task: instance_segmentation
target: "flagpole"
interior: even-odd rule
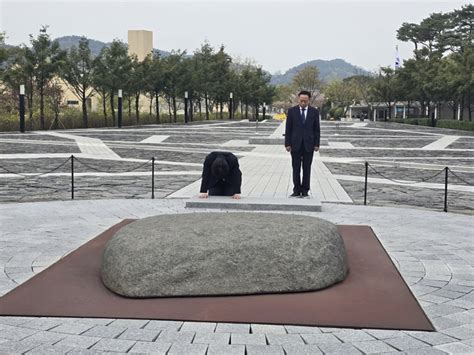
[[[396,49],[395,66],[395,70],[400,68],[400,61],[399,54],[398,45],[396,45]]]

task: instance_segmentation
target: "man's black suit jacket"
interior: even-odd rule
[[[288,110],[286,123],[285,138],[285,147],[291,146],[293,151],[298,150],[304,145],[304,149],[308,152],[313,151],[315,146],[319,147],[320,143],[320,131],[319,112],[316,108],[309,106],[307,107],[306,118],[305,122],[303,123],[299,106],[294,106]]]
[[[241,174],[237,157],[233,154],[229,152],[212,152],[205,158],[202,176],[202,181],[200,191],[202,193],[208,192],[208,190],[216,186],[220,182],[230,183],[232,186],[235,194],[241,194]],[[211,168],[213,162],[219,157],[223,157],[227,162],[229,166],[229,174],[223,179],[219,179],[212,175]]]

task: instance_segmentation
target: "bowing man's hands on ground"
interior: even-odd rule
[[[287,152],[291,152],[291,146],[287,146],[285,147]]]
[[[199,198],[208,198],[208,193],[200,193],[199,196]]]
[[[234,194],[232,197],[232,199],[237,199],[237,200],[241,198],[241,195],[239,194]]]
[[[319,151],[319,146],[315,146],[314,149],[315,152]]]

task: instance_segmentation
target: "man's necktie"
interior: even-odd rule
[[[301,110],[302,122],[305,123],[305,108],[302,108]]]

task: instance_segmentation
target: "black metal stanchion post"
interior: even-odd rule
[[[445,167],[445,188],[444,205],[444,212],[447,212],[448,210],[448,200],[447,202],[448,194],[448,176],[449,168],[447,167]]]
[[[193,111],[194,109],[192,97],[192,91],[191,94],[189,98],[189,121],[192,122],[193,122]]]
[[[364,195],[364,205],[367,205],[367,194],[368,176],[368,162],[365,162],[365,178]]]
[[[184,111],[184,121],[186,125],[188,122],[188,91],[185,91],[184,96],[184,102],[185,106]]]
[[[152,199],[156,198],[155,197],[154,188],[154,175],[155,161],[155,157],[152,157]]]
[[[74,197],[74,155],[71,155],[71,188],[71,198],[73,201]]]
[[[121,128],[122,126],[122,91],[120,88],[118,91],[118,117],[117,124],[118,128]]]
[[[256,133],[258,133],[258,112],[259,108],[257,104],[256,113],[255,119],[256,121]]]
[[[24,85],[20,85],[19,105],[19,112],[20,128],[20,132],[23,133],[25,132],[25,87]]]
[[[233,117],[233,94],[234,93],[230,92],[229,97],[229,119],[230,121]]]
[[[265,120],[266,110],[266,104],[264,101],[262,111],[262,120]]]

